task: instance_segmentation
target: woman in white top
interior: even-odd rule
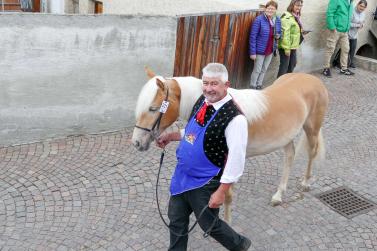
[[[349,54],[349,67],[351,68],[355,68],[354,61],[354,56],[356,51],[357,43],[357,37],[359,29],[361,29],[364,25],[365,19],[365,15],[364,10],[366,9],[367,5],[367,1],[365,0],[360,0],[356,6],[355,7],[351,21],[351,27],[348,34],[349,38],[349,43],[350,47]]]

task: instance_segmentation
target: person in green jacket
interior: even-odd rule
[[[354,73],[349,70],[347,66],[348,62],[349,45],[348,36],[348,32],[350,28],[351,20],[354,7],[353,8],[352,0],[330,0],[328,6],[326,15],[327,31],[327,39],[325,53],[325,62],[324,66],[323,75],[327,77],[331,77],[330,65],[331,63],[331,58],[335,50],[337,42],[339,42],[341,51],[341,55],[340,60],[341,68],[340,73],[346,75],[354,75]]]
[[[279,69],[277,77],[279,77],[283,74],[293,72],[297,62],[296,50],[298,49],[303,38],[304,30],[303,32],[302,24],[300,19],[301,15],[301,9],[303,5],[303,0],[292,0],[288,7],[286,12],[281,16],[281,30],[282,34],[279,43],[278,47],[279,51],[280,61]]]

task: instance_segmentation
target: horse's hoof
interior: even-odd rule
[[[309,192],[310,190],[310,186],[305,186],[307,187],[303,187],[303,191],[305,192]]]
[[[301,183],[302,190],[305,192],[309,192],[310,190],[310,185],[302,184]]]
[[[274,207],[280,205],[281,205],[282,201],[280,200],[276,200],[272,199],[271,201],[271,205]]]

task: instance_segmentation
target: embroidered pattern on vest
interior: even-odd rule
[[[222,106],[216,116],[206,130],[203,144],[205,153],[208,159],[215,165],[222,169],[219,174],[216,178],[220,178],[223,172],[223,168],[225,167],[226,160],[228,153],[228,149],[226,140],[225,135],[225,130],[231,120],[236,116],[241,114],[237,107],[232,100],[230,100]],[[202,95],[195,104],[191,113],[190,119],[201,106],[204,100],[204,96]],[[214,110],[209,116],[207,111],[204,125],[210,118],[214,112]]]

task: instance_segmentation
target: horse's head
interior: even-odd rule
[[[164,78],[156,76],[149,68],[146,68],[146,73],[150,79],[144,86],[141,91],[138,98],[135,115],[136,119],[136,124],[133,133],[132,142],[136,149],[140,151],[145,151],[149,149],[150,144],[159,134],[176,121],[179,115],[180,95],[180,90],[176,81],[172,79],[165,80]]]

